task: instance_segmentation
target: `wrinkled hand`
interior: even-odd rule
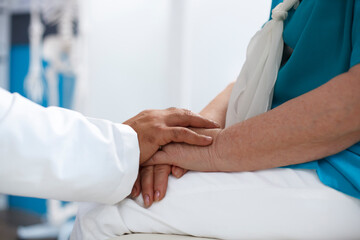
[[[139,196],[141,191],[144,201],[145,207],[150,207],[154,201],[161,201],[165,196],[167,188],[169,174],[171,173],[178,178],[182,177],[187,171],[186,169],[201,171],[217,171],[215,162],[218,161],[216,152],[215,151],[215,145],[217,137],[221,130],[222,129],[192,129],[200,134],[204,134],[213,137],[214,141],[212,145],[208,146],[195,146],[186,144],[172,143],[165,146],[159,151],[148,161],[143,164],[140,168],[139,175],[134,185],[131,195],[132,198]]]
[[[205,128],[219,128],[218,124],[199,115],[188,110],[174,108],[170,108],[165,110],[147,110],[140,113],[134,117],[124,122],[126,124],[133,128],[137,132],[140,149],[140,164],[141,164],[150,158],[159,148],[159,147],[167,144],[171,142],[182,142],[194,145],[205,146],[212,143],[212,138],[208,136],[202,135],[186,127]]]
[[[220,171],[224,163],[228,165],[232,163],[226,163],[220,159],[219,150],[217,145],[219,140],[218,137],[222,130],[220,129],[192,129],[200,134],[205,134],[213,137],[213,144],[208,146],[194,146],[186,144],[173,143],[167,145],[162,148],[162,151],[158,151],[151,159],[143,164],[145,166],[157,165],[166,164],[170,165],[177,166],[184,169],[198,171],[206,172],[211,171]],[[231,166],[226,166],[229,167],[231,170]]]
[[[172,172],[173,175],[178,178],[182,177],[186,172],[186,170],[173,166],[164,164],[162,165],[148,166],[140,168],[139,174],[137,179],[132,190],[131,195],[132,198],[136,198],[141,192],[144,200],[144,204],[146,208],[150,207],[154,201],[159,201],[163,199],[165,195],[167,188],[169,174]]]

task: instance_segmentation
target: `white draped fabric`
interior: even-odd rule
[[[226,126],[230,126],[234,124],[245,120],[265,112],[271,107],[272,92],[274,87],[278,72],[281,62],[283,50],[283,40],[282,36],[283,30],[283,22],[286,18],[289,10],[293,7],[298,5],[298,0],[286,0],[273,9],[272,14],[272,20],[266,23],[262,29],[257,32],[248,45],[246,59],[239,76],[233,88],[228,107],[226,119]]]

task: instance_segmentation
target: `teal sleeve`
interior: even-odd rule
[[[339,153],[325,158],[317,161],[314,161],[296,165],[287,166],[284,168],[305,169],[312,169],[316,170],[320,180],[326,185],[332,188],[354,197],[360,199],[360,143],[358,143]]]
[[[352,35],[352,50],[350,62],[350,67],[352,67],[355,65],[360,64],[360,0],[354,0],[353,18]]]
[[[327,185],[331,187],[347,194],[356,198],[360,198],[360,142],[351,147],[339,153],[325,158],[325,159],[318,162],[319,166],[317,172],[321,181]]]

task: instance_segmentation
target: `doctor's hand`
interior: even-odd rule
[[[162,146],[172,142],[181,142],[193,145],[206,146],[212,143],[212,137],[200,134],[186,127],[205,128],[219,128],[218,124],[199,115],[188,110],[173,108],[162,110],[145,110],[134,117],[124,122],[124,124],[128,125],[137,131],[140,149],[140,164],[144,163],[147,160]]]

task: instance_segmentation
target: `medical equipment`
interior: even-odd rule
[[[31,17],[29,30],[30,42],[30,62],[29,69],[28,73],[24,82],[24,86],[26,94],[30,99],[36,102],[41,104],[43,99],[44,91],[44,84],[42,78],[43,73],[41,47],[42,49],[42,36],[44,32],[44,27],[41,21],[40,12],[40,0],[32,0],[31,5]]]
[[[24,83],[25,91],[28,97],[32,100],[38,103],[42,103],[45,95],[47,98],[47,104],[53,106],[59,106],[59,78],[62,78],[64,82],[75,82],[73,94],[69,94],[68,98],[73,98],[71,102],[64,107],[80,110],[79,106],[83,101],[86,91],[86,84],[83,77],[79,77],[81,69],[81,61],[79,58],[79,37],[75,35],[75,32],[79,33],[81,31],[75,29],[76,23],[78,23],[78,0],[68,0],[64,1],[54,0],[50,1],[44,0],[32,0],[31,9],[31,21],[29,30],[30,40],[30,65],[28,74]],[[57,24],[58,34],[54,34],[47,36],[43,39],[44,28],[42,20],[47,24],[53,25]],[[43,68],[43,61],[48,65]]]
[[[3,210],[7,209],[8,206],[7,197],[6,195],[0,194],[0,211]]]
[[[0,87],[2,87],[6,89],[8,89],[9,85],[9,56],[10,34],[10,17],[9,0],[3,0],[1,1],[0,2]]]
[[[64,82],[74,81],[77,82],[77,66],[78,62],[77,39],[75,35],[75,21],[77,21],[78,12],[77,1],[73,0],[68,0],[60,2],[54,1],[54,4],[48,4],[43,6],[43,12],[44,20],[50,24],[57,24],[58,28],[58,34],[56,34],[45,37],[43,48],[43,58],[49,64],[45,69],[45,76],[48,83],[49,91],[49,105],[58,106],[59,104],[59,77],[62,76]],[[71,105],[63,107],[72,107]],[[74,96],[67,96],[71,98]]]

